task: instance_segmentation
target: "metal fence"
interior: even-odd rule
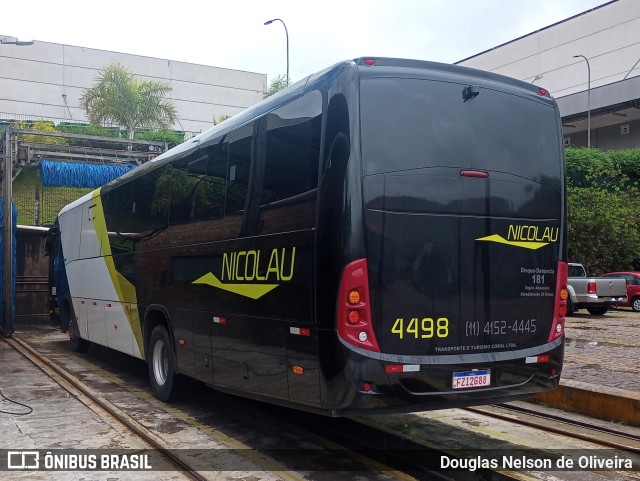
[[[53,222],[62,207],[93,190],[88,188],[60,187],[43,187],[40,177],[38,165],[30,165],[23,167],[15,177],[13,185],[13,196],[18,212],[18,224],[37,226]]]

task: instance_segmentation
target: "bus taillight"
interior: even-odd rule
[[[564,327],[567,310],[567,302],[569,295],[567,286],[568,284],[568,266],[566,262],[559,261],[557,271],[557,280],[555,302],[554,316],[552,328],[548,340],[548,343],[560,337],[564,332]]]
[[[363,349],[379,352],[380,350],[372,327],[369,297],[368,276],[367,259],[360,259],[350,263],[344,268],[339,291],[338,312],[338,335],[347,343]]]

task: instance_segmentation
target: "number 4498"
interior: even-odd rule
[[[402,318],[397,318],[390,332],[398,335],[403,340],[405,336],[416,338],[429,339],[434,337],[441,338],[446,338],[449,333],[449,322],[448,318],[438,318],[435,322],[433,318],[412,318],[407,322]]]

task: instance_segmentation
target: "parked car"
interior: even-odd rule
[[[626,294],[626,281],[621,278],[588,277],[583,265],[578,263],[568,263],[568,286],[569,296],[567,310],[568,314],[570,315],[579,309],[586,309],[591,315],[604,315],[610,307],[629,301]]]
[[[602,277],[615,278],[624,278],[627,282],[627,294],[628,300],[617,305],[631,307],[634,312],[640,312],[640,272],[632,271],[624,271],[622,272],[614,272],[603,275]]]

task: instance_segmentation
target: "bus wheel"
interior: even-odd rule
[[[81,338],[76,318],[72,307],[69,302],[64,302],[60,310],[61,324],[68,326],[68,331],[71,348],[73,352],[82,353],[86,352],[91,344],[86,339]]]
[[[153,329],[149,342],[149,349],[148,366],[152,392],[156,398],[166,402],[174,401],[185,390],[186,384],[186,378],[174,372],[174,357],[171,340],[167,330],[164,326],[160,325]]]

